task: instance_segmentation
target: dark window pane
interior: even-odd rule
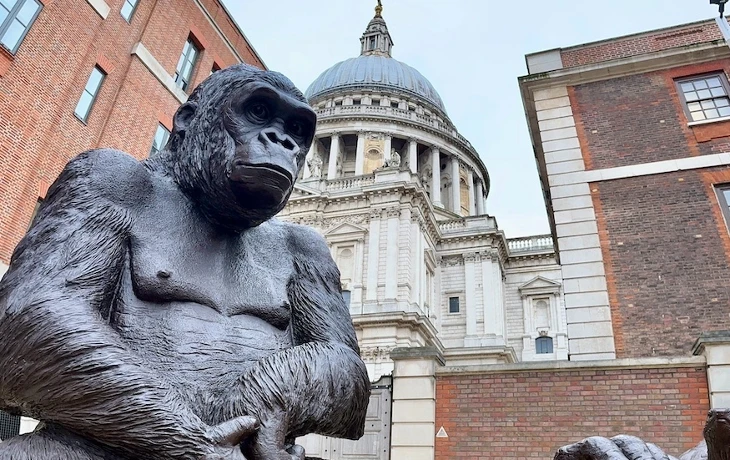
[[[691,82],[687,82],[685,83],[681,83],[680,86],[683,92],[687,92],[694,91],[694,87]]]
[[[20,431],[20,417],[18,416],[11,415],[3,411],[0,411],[0,441],[7,440],[15,436],[18,436]]]
[[[460,310],[459,301],[459,297],[450,297],[449,300],[449,313],[458,313]]]
[[[536,339],[536,354],[548,354],[553,353],[553,339],[550,337],[540,337]]]
[[[707,79],[708,86],[711,88],[718,87],[722,87],[720,79],[717,77],[713,77]]]
[[[170,132],[163,124],[158,124],[158,126],[153,140],[153,144],[151,148],[150,155],[157,153],[163,149],[166,145],[169,139]]]
[[[704,99],[712,97],[711,96],[711,94],[709,90],[705,89],[701,90],[699,90],[698,89],[697,94],[700,99]]]
[[[694,101],[698,99],[697,93],[693,91],[689,92],[684,94],[687,101]]]
[[[98,67],[94,67],[84,89],[74,112],[77,117],[84,121],[88,118],[89,113],[100,88],[104,75],[102,71]]]
[[[9,13],[9,11],[5,9],[1,4],[0,7],[0,27],[2,24],[6,19]]]
[[[14,19],[10,26],[5,32],[0,40],[0,43],[10,50],[15,50],[21,39],[25,31],[25,27],[16,19]]]
[[[27,0],[23,6],[18,13],[17,18],[24,26],[28,26],[39,9],[40,5],[33,0]]]

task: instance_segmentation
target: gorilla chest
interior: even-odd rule
[[[222,235],[204,224],[188,218],[181,222],[169,224],[157,223],[157,229],[146,226],[145,230],[135,231],[131,240],[130,251],[130,266],[132,286],[136,297],[143,301],[167,304],[184,302],[206,307],[224,317],[230,318],[240,315],[255,316],[283,330],[289,324],[290,312],[287,293],[287,283],[293,272],[293,264],[286,250],[285,241],[257,228],[239,235]]]

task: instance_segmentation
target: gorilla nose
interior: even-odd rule
[[[288,151],[295,153],[299,150],[298,146],[290,136],[274,128],[268,128],[261,131],[260,135],[261,141],[265,144],[263,145],[270,144],[279,145]]]

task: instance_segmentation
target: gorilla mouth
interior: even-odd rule
[[[261,209],[277,207],[288,195],[293,185],[294,180],[291,172],[279,165],[267,163],[252,164],[241,161],[235,161],[229,173],[229,178],[233,189],[240,201],[250,207]]]

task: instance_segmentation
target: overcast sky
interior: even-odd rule
[[[449,115],[461,133],[472,142],[489,170],[492,184],[487,203],[487,212],[496,217],[500,228],[512,237],[550,232],[516,78],[526,74],[524,54],[562,47],[714,17],[718,10],[706,0],[608,0],[603,2],[580,0],[505,1],[489,0],[383,0],[383,14],[394,42],[393,57],[414,67],[430,80],[442,97]],[[375,0],[223,0],[267,66],[288,75],[303,92],[319,74],[336,63],[359,54],[359,39],[374,12]]]

